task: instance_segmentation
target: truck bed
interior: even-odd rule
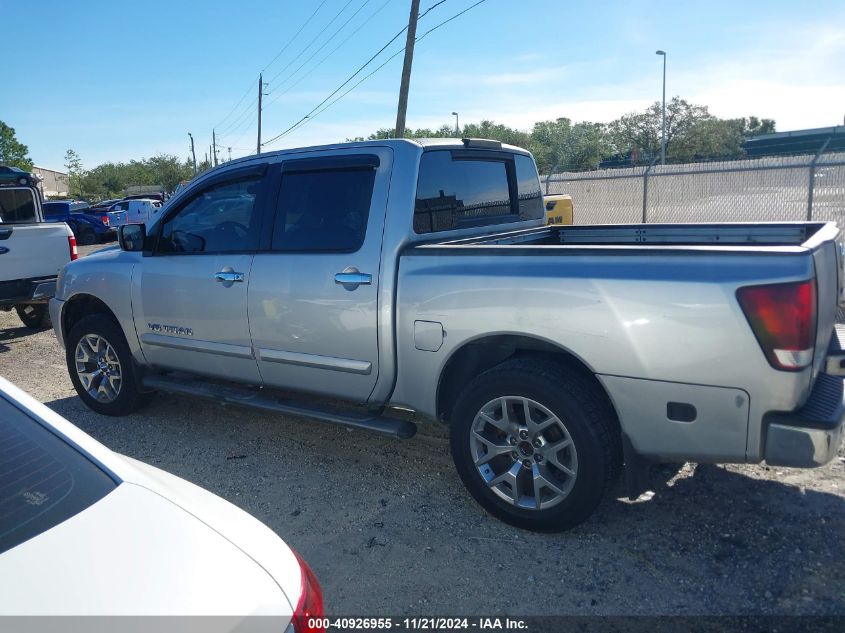
[[[796,247],[811,248],[824,238],[819,234],[826,225],[822,222],[786,222],[782,223],[765,223],[659,224],[595,225],[567,226],[546,226],[534,229],[496,233],[491,235],[458,240],[429,243],[424,246],[587,246],[688,246],[711,245],[715,246]]]

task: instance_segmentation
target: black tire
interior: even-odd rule
[[[47,304],[23,304],[15,306],[17,314],[25,326],[30,329],[36,330],[48,328],[50,324]]]
[[[66,341],[66,363],[71,380],[81,400],[91,409],[100,414],[112,416],[121,416],[129,414],[147,403],[153,394],[139,391],[137,385],[135,364],[122,330],[108,314],[92,314],[81,319],[71,330]],[[91,335],[95,335],[106,341],[113,348],[120,365],[121,378],[116,397],[108,402],[102,402],[94,398],[83,385],[76,368],[76,356],[77,346],[82,338]]]
[[[95,231],[89,227],[84,226],[79,228],[79,230],[76,236],[78,245],[83,246],[92,245],[97,243],[97,237]]]
[[[547,360],[522,358],[507,361],[481,374],[471,381],[457,399],[451,416],[450,447],[457,470],[465,486],[480,505],[492,515],[511,525],[538,532],[555,532],[567,530],[585,521],[596,508],[606,490],[612,486],[621,469],[622,456],[621,439],[615,414],[606,397],[589,378]],[[476,417],[484,406],[501,397],[527,398],[543,406],[562,422],[575,450],[577,464],[573,483],[568,480],[569,491],[551,506],[543,509],[519,507],[501,497],[489,486],[474,462],[471,450],[472,430]],[[531,463],[531,471],[522,476],[531,478],[535,467],[532,459],[522,460],[523,455],[514,451],[518,461]],[[505,460],[500,472],[508,469],[507,462],[515,459],[509,454],[495,458]],[[564,473],[546,465],[546,472],[556,473],[566,479]],[[545,504],[548,493],[541,489],[539,495]],[[561,449],[566,453],[572,449]]]

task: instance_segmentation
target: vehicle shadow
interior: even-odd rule
[[[23,339],[24,337],[36,334],[42,330],[33,330],[21,325],[17,327],[0,328],[0,353],[7,351],[11,349],[10,344],[15,343]]]
[[[534,592],[545,606],[536,613],[787,614],[845,614],[845,555],[840,540],[845,531],[845,499],[837,491],[845,478],[845,464],[840,459],[813,471],[745,465],[704,465],[654,466],[651,493],[629,502],[620,481],[585,524],[562,534],[539,534],[519,530],[491,518],[469,496],[452,468],[445,434],[439,428],[406,441],[218,405],[200,400],[164,395],[143,410],[126,418],[109,418],[92,413],[75,397],[57,399],[46,404],[111,448],[184,477],[239,505],[297,544],[319,565],[333,571],[338,557],[350,557],[356,567],[368,556],[380,571],[351,585],[330,580],[329,589],[338,608],[379,595],[422,591],[404,571],[412,563],[419,577],[437,576],[444,570],[473,584],[479,607],[508,605],[514,597],[501,574],[517,573],[523,595],[512,605],[514,614],[524,611]],[[453,594],[426,589],[430,607],[454,612]]]

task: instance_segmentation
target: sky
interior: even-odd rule
[[[44,0],[35,4],[0,0],[0,56],[13,61],[0,84],[0,119],[13,127],[37,166],[63,170],[66,149],[76,149],[87,169],[107,161],[127,161],[166,153],[188,158],[191,132],[201,161],[216,129],[221,159],[255,153],[258,74],[263,71],[265,89],[262,136],[265,142],[292,126],[333,92],[407,24],[410,0],[146,0],[138,2]],[[415,128],[453,124],[456,110],[462,124],[488,119],[529,131],[535,121],[559,118],[605,122],[644,107],[661,98],[662,60],[654,50],[667,51],[667,99],[675,95],[708,107],[713,115],[728,118],[753,115],[775,119],[779,131],[841,125],[845,116],[845,4],[839,0],[670,1],[487,0],[416,42],[406,125]],[[341,141],[394,126],[403,56],[399,54],[331,107],[265,147],[263,151]],[[445,0],[419,20],[418,37],[478,0]],[[334,96],[340,96],[404,46],[404,33]],[[421,0],[421,12],[438,1]]]

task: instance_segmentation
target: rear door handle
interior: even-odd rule
[[[360,285],[372,285],[372,275],[368,273],[362,273],[356,268],[352,267],[348,267],[341,272],[335,274],[334,279],[336,284],[343,285],[346,290],[354,290]]]
[[[244,282],[244,273],[231,271],[218,271],[214,276],[216,281],[221,282],[226,282],[230,283],[237,282]]]

